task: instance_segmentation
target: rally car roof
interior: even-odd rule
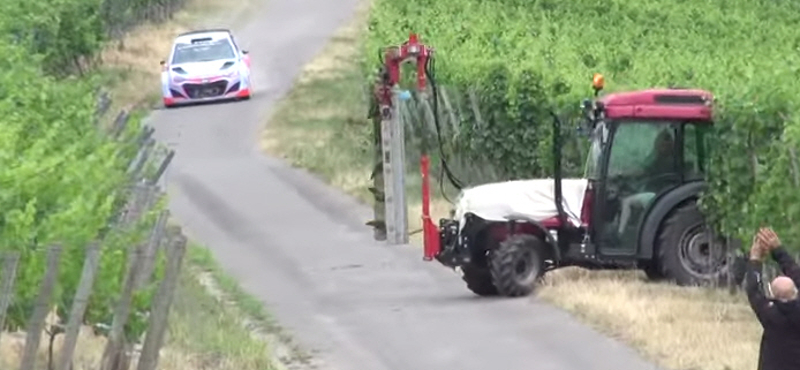
[[[200,30],[188,32],[180,34],[175,38],[174,43],[179,44],[189,44],[193,42],[191,41],[203,38],[210,38],[209,42],[210,41],[226,40],[229,39],[231,34],[229,30],[225,29],[209,29],[205,30]]]
[[[178,37],[189,35],[192,35],[204,33],[217,33],[222,32],[231,34],[230,33],[232,32],[228,29],[224,28],[215,28],[211,29],[202,29],[191,31],[185,32],[178,35]]]

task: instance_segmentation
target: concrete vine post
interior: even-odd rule
[[[399,94],[400,94],[399,88],[395,87],[392,92],[392,103],[395,108],[392,117],[392,135],[391,142],[393,159],[392,163],[394,198],[393,206],[394,210],[395,229],[394,244],[407,244],[409,240],[408,219],[408,204],[405,184],[406,172],[405,128],[405,125],[401,121],[398,109],[400,104]]]
[[[403,128],[398,109],[399,100],[398,98],[399,90],[396,86],[391,89],[391,107],[386,107],[388,111],[382,112],[381,128],[382,168],[383,172],[385,220],[387,240],[392,245],[408,243],[407,216],[405,189],[405,168]]]

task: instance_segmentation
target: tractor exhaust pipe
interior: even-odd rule
[[[552,110],[550,113],[553,118],[553,144],[554,166],[554,195],[557,213],[557,217],[561,226],[560,230],[569,225],[567,219],[564,209],[563,204],[562,179],[561,148],[561,122],[559,118]],[[564,239],[559,236],[556,240],[557,249],[560,250],[564,248]]]
[[[562,179],[561,150],[561,123],[559,118],[552,110],[550,113],[553,119],[553,144],[554,166],[554,194],[557,212],[558,212],[558,218],[562,225],[566,225],[566,218],[563,206]]]

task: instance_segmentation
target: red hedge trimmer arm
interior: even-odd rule
[[[392,101],[392,89],[400,83],[400,68],[403,63],[415,61],[417,65],[417,87],[418,91],[424,91],[427,86],[427,81],[425,68],[429,58],[431,58],[433,53],[433,49],[425,45],[418,42],[417,34],[411,33],[408,40],[399,46],[393,46],[385,48],[383,64],[382,78],[376,89],[376,94],[383,117],[387,118],[391,116]]]
[[[392,46],[385,49],[380,81],[378,83],[375,91],[382,120],[388,120],[392,118],[393,111],[392,98],[393,91],[400,82],[400,68],[403,63],[416,62],[417,92],[424,92],[427,88],[427,65],[433,55],[434,49],[424,44],[420,43],[416,34],[411,33],[408,40],[399,46]],[[422,180],[422,211],[424,250],[424,260],[431,260],[440,250],[438,229],[432,221],[430,214],[430,183],[429,178],[430,160],[427,154],[423,152],[420,159],[420,168]]]

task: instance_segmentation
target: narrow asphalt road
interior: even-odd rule
[[[166,177],[171,198],[170,208],[192,236],[209,247],[225,269],[241,282],[246,290],[261,299],[302,346],[311,351],[326,370],[631,370],[656,369],[628,348],[580,324],[563,312],[533,299],[480,299],[469,292],[456,274],[436,264],[421,261],[421,251],[410,246],[392,247],[374,242],[364,221],[371,218],[369,209],[301,171],[287,167],[283,162],[261,155],[256,147],[260,126],[278,98],[287,92],[301,67],[319,52],[335,29],[351,16],[358,0],[270,0],[240,28],[232,25],[242,46],[252,52],[256,92],[251,101],[154,111],[149,120],[161,141],[176,149],[176,158]]]

